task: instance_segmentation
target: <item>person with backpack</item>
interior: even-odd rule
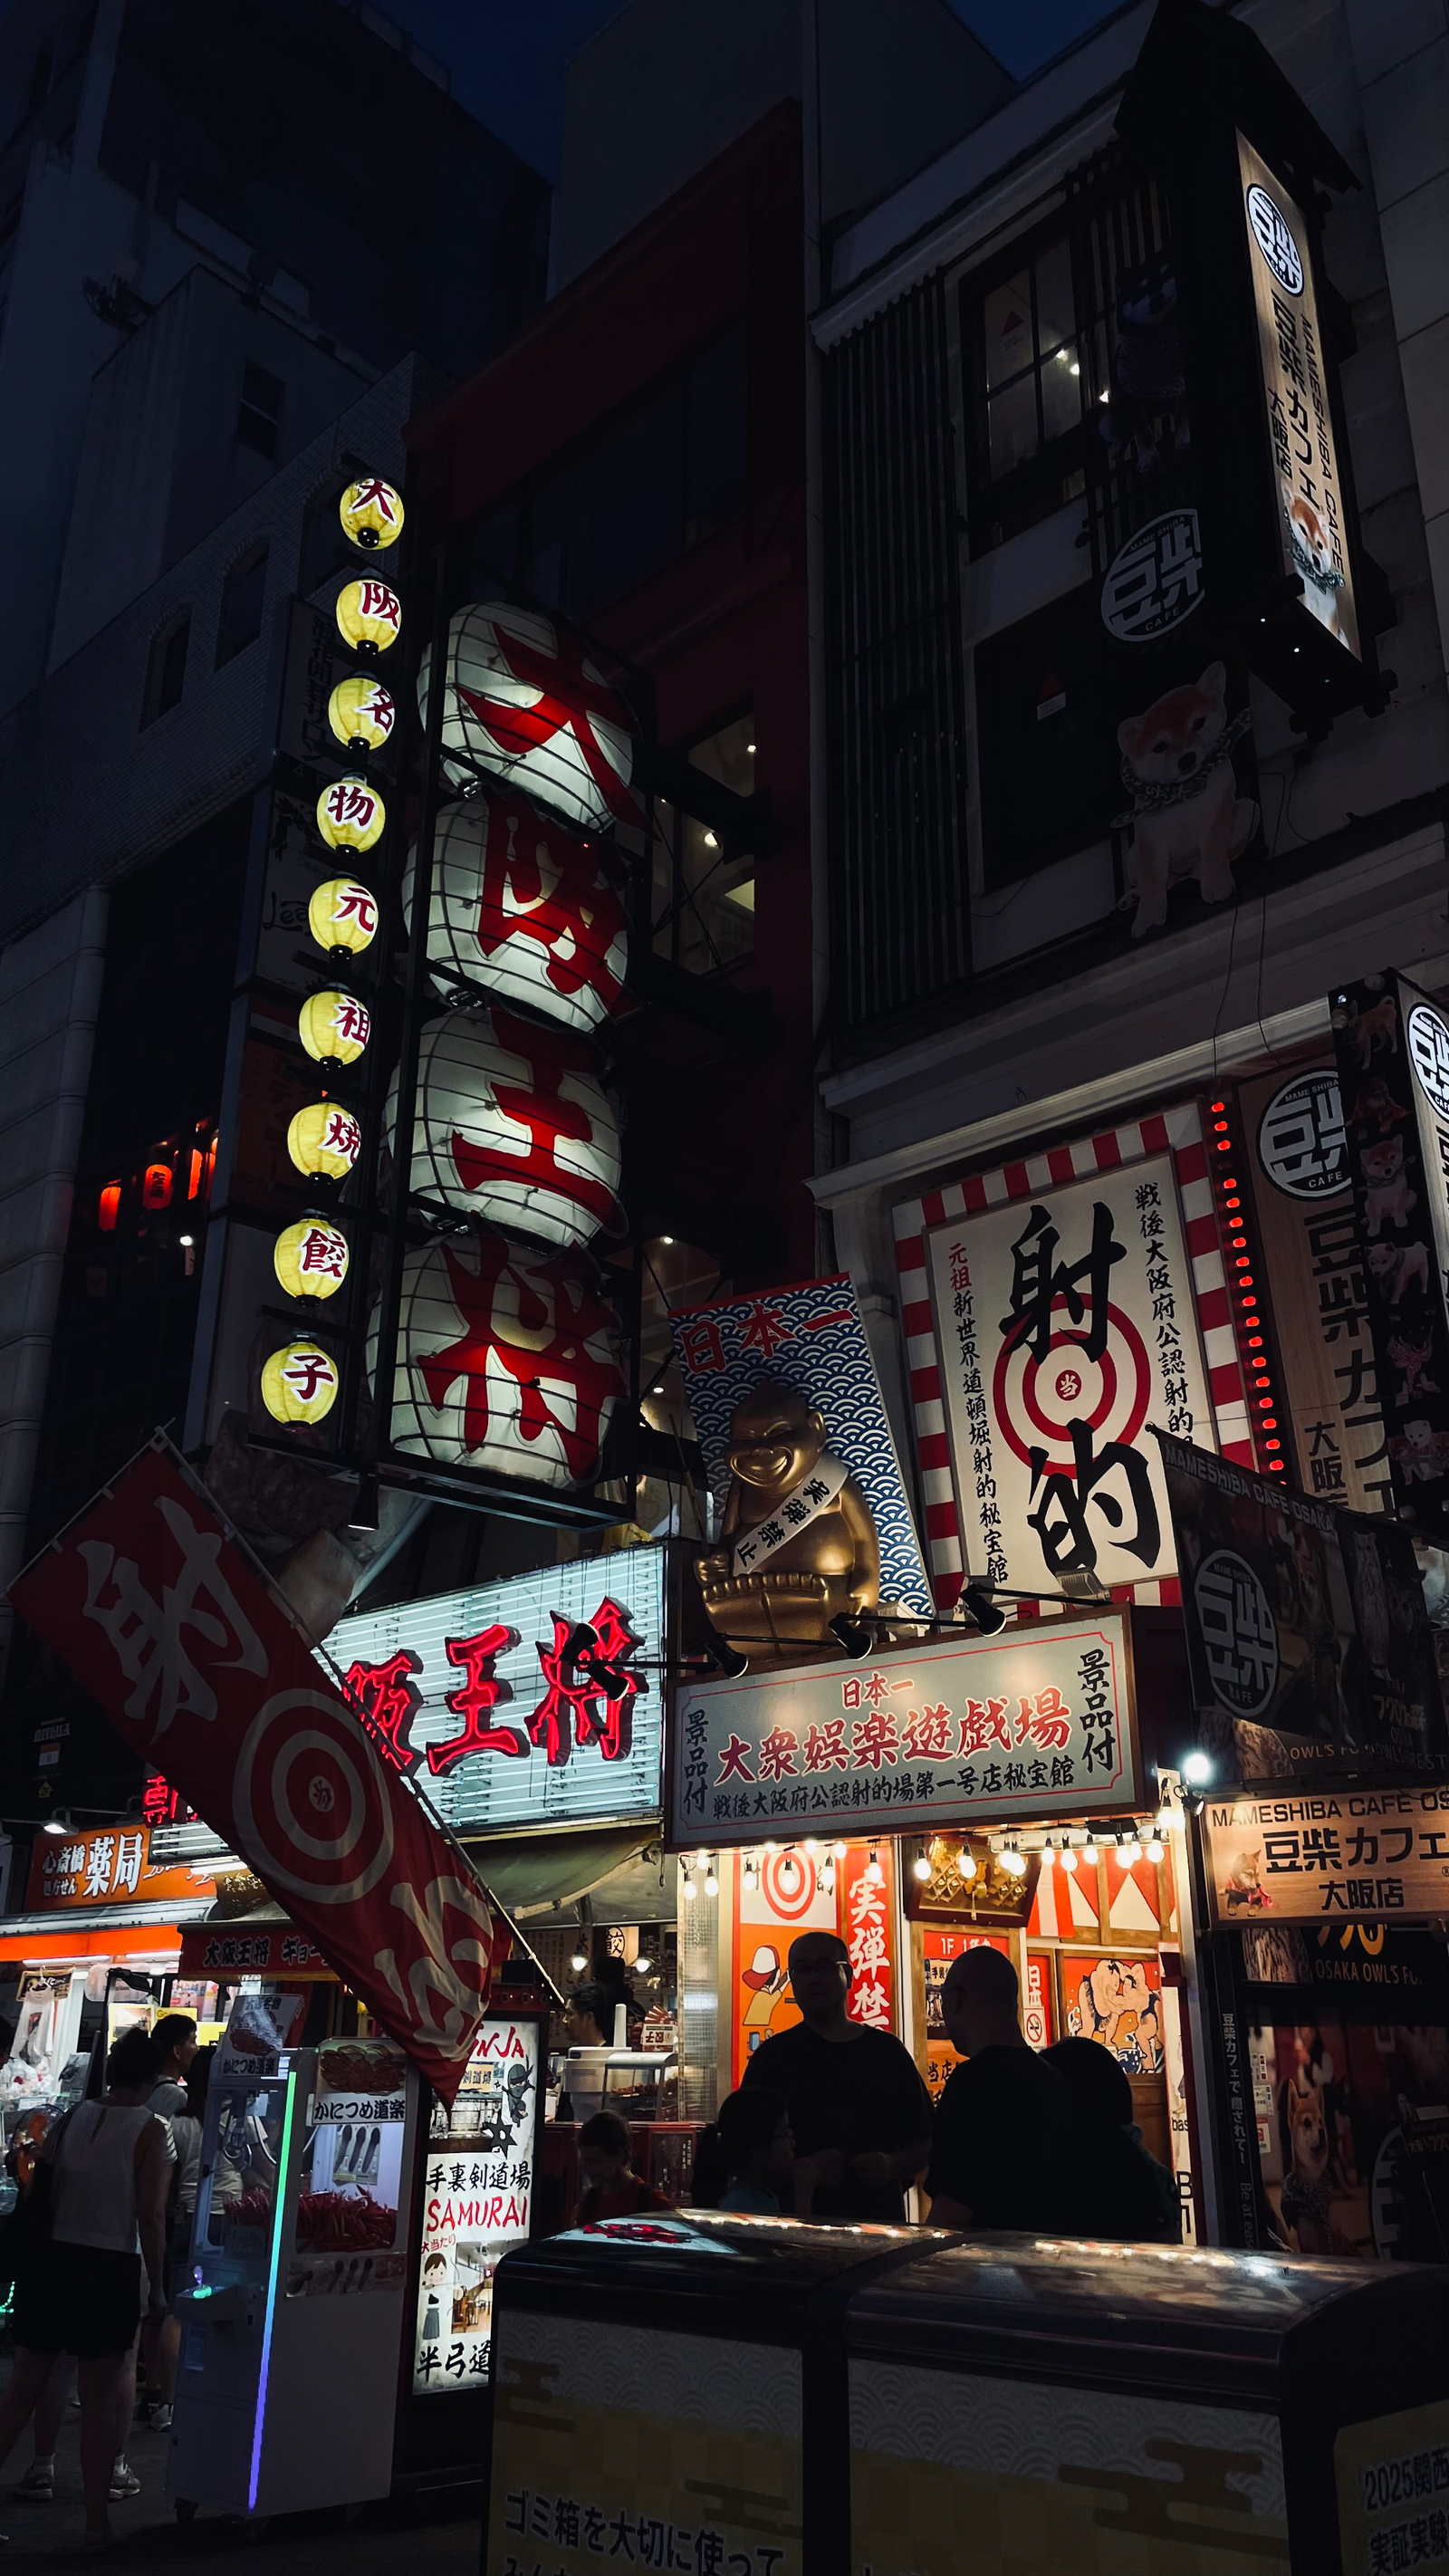
[[[105,2099],[79,2103],[51,2131],[36,2165],[25,2207],[29,2244],[17,2264],[12,2325],[18,2349],[10,2381],[0,2401],[0,2464],[35,2410],[59,2351],[77,2356],[87,2548],[101,2548],[111,2540],[107,2505],[140,2490],[123,2456],[134,2400],[134,2363],[143,2303],[143,2262],[148,2314],[164,2310],[165,2213],[175,2155],[167,2122],[150,2108],[150,2095],[161,2068],[161,2052],[144,2028],[122,2031],[109,2054]]]

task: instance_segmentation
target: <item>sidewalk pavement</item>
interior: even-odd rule
[[[384,2502],[354,2508],[280,2517],[253,2525],[202,2510],[190,2524],[179,2524],[164,2488],[169,2437],[137,2423],[126,2452],[142,2493],[109,2509],[116,2546],[102,2561],[122,2570],[164,2569],[166,2576],[200,2576],[239,2551],[257,2552],[264,2576],[395,2576],[400,2559],[413,2561],[425,2550],[430,2576],[478,2576],[481,2543],[477,2495]],[[70,2406],[57,2439],[55,2497],[49,2502],[14,2501],[13,2488],[30,2464],[34,2444],[28,2427],[0,2472],[0,2530],[9,2540],[0,2551],[2,2576],[52,2576],[58,2562],[80,2563],[84,2520],[79,2461],[79,2414]],[[0,2359],[0,2379],[8,2375],[8,2364]]]

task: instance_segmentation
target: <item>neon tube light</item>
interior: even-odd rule
[[[254,2511],[259,2485],[264,2419],[279,2275],[282,2228],[289,2168],[289,2152],[297,2079],[291,2072],[287,2078],[287,2097],[279,2155],[277,2183],[278,2198],[267,2293],[259,2386],[253,2439],[247,2511]]]

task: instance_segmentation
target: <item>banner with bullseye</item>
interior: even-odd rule
[[[494,1958],[510,1937],[461,1857],[393,1766],[380,1758],[361,1721],[323,1671],[291,1618],[168,1444],[159,1441],[137,1457],[10,1587],[12,1602],[111,1718],[117,1729],[251,1869],[447,2102],[453,2100],[488,2001]]]

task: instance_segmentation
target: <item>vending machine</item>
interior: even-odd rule
[[[389,2492],[408,2265],[407,2233],[418,2122],[419,2082],[399,2050],[386,2040],[341,2039],[298,2048],[305,1998],[272,1985],[238,1995],[219,2046],[207,2102],[189,2282],[178,2297],[183,2336],[166,2488],[183,2519],[201,2507],[263,2516],[378,2498]]]

